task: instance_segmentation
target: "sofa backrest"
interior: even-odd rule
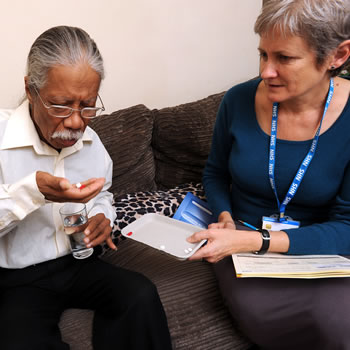
[[[92,121],[90,125],[97,133],[105,146],[113,161],[113,175],[112,186],[110,190],[116,197],[126,193],[130,193],[145,190],[150,191],[156,189],[155,178],[155,168],[153,152],[151,145],[152,134],[153,130],[153,114],[148,108],[140,104],[105,115]]]
[[[183,104],[177,106],[164,108],[159,110],[153,110],[154,116],[154,128],[152,142],[156,167],[155,180],[158,189],[165,189],[189,182],[201,182],[203,169],[209,153],[214,125],[218,108],[224,93],[219,93],[197,101]]]
[[[113,182],[111,191],[117,197],[127,193],[142,191],[152,191],[158,189],[168,189],[184,183],[201,181],[203,169],[210,149],[212,134],[218,108],[224,93],[222,92],[197,101],[166,108],[150,110],[145,105],[138,105],[117,111],[92,121],[90,125],[98,134],[110,155],[113,161]]]

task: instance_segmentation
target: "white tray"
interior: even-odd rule
[[[186,259],[192,255],[206,242],[206,240],[193,244],[186,241],[186,238],[196,232],[203,230],[203,228],[199,227],[174,219],[158,214],[151,213],[144,215],[121,230],[122,235],[148,245],[154,248],[172,255],[180,259]]]

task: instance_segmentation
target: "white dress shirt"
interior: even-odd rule
[[[15,110],[0,110],[0,267],[7,268],[21,268],[59,257],[71,253],[68,238],[64,232],[59,210],[63,203],[53,203],[46,201],[43,195],[38,189],[36,181],[36,171],[43,171],[59,177],[65,177],[73,184],[92,178],[106,177],[106,181],[103,189],[98,195],[87,203],[88,216],[91,217],[98,213],[104,213],[107,218],[111,220],[111,227],[116,215],[112,205],[113,195],[106,190],[111,186],[112,176],[112,161],[98,136],[91,128],[87,127],[82,138],[72,146],[62,149],[60,153],[40,139],[29,113],[29,103],[26,101]]]

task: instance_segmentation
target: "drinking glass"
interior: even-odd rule
[[[84,241],[85,236],[84,231],[87,225],[88,221],[86,206],[84,203],[66,203],[61,207],[59,211],[62,219],[65,233],[68,235],[72,251],[74,258],[79,259],[83,259],[89,257],[93,252],[93,248],[86,247],[86,243]]]

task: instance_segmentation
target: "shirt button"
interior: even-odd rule
[[[5,224],[5,222],[1,220],[0,223],[0,227],[3,227]]]
[[[32,200],[32,202],[34,205],[38,205],[41,203],[37,200]]]

